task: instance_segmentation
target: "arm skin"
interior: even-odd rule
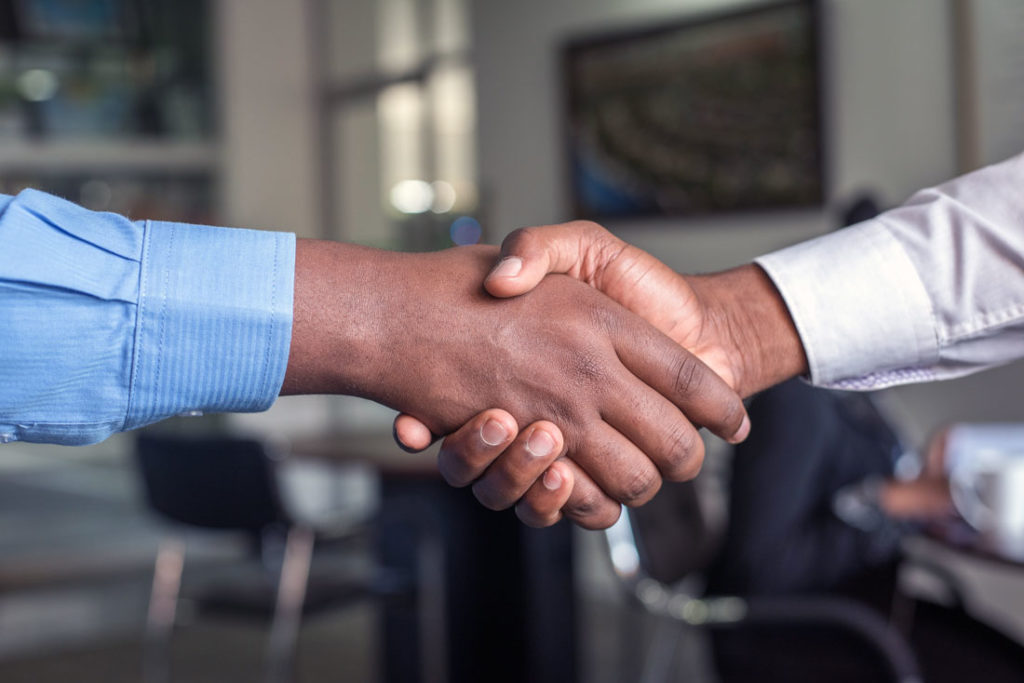
[[[450,433],[489,406],[503,405],[511,420],[487,432],[505,444],[513,441],[517,424],[532,424],[549,417],[558,423],[541,423],[543,435],[529,428],[515,444],[534,447],[530,461],[548,464],[564,454],[571,458],[554,470],[565,475],[556,490],[568,516],[586,526],[607,526],[615,521],[620,509],[612,500],[638,505],[653,496],[663,478],[691,478],[702,464],[703,446],[691,419],[726,437],[735,435],[746,421],[741,398],[701,362],[644,321],[590,287],[563,276],[548,277],[527,295],[500,302],[486,293],[480,285],[499,253],[492,247],[467,247],[426,254],[403,254],[328,242],[299,240],[296,252],[295,301],[290,357],[281,394],[340,393],[368,398],[415,416],[433,433]],[[484,492],[483,503],[498,508],[503,501]]]
[[[754,263],[719,273],[698,276],[678,274],[649,254],[620,240],[597,224],[579,220],[571,223],[527,228],[511,233],[502,246],[502,259],[484,281],[488,292],[497,297],[516,297],[530,290],[551,273],[563,273],[593,287],[643,318],[698,357],[744,397],[807,371],[807,360],[797,332],[783,300],[766,274]],[[504,487],[509,475],[491,476],[491,467],[504,472],[524,457],[512,443],[506,453],[481,441],[473,423],[446,438],[441,451],[442,466],[460,468],[464,480],[475,481],[474,489],[501,490],[507,502],[514,503],[521,519],[530,525],[545,526],[560,519],[553,498],[536,475],[528,486]],[[421,449],[430,444],[429,430],[406,414],[396,419],[396,438],[409,449]],[[494,412],[495,419],[508,419],[501,411]]]

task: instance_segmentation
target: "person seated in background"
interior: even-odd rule
[[[895,476],[898,461],[915,457],[877,406],[873,392],[854,393],[814,388],[799,380],[791,380],[758,394],[750,403],[758,428],[745,448],[735,448],[729,487],[730,531],[712,574],[712,592],[746,595],[834,589],[845,580],[865,570],[889,564],[896,556],[902,532],[917,522],[948,515],[951,511],[947,482],[933,464],[921,469],[921,478],[908,481]],[[841,212],[840,225],[845,228],[880,214],[878,203],[869,192],[855,196]]]
[[[749,408],[759,425],[745,446],[735,448],[728,482],[729,522],[722,548],[709,575],[711,593],[756,595],[833,590],[864,572],[888,566],[897,558],[901,535],[921,522],[951,515],[947,481],[931,477],[932,466],[922,471],[922,478],[904,482],[895,476],[898,460],[910,457],[896,432],[878,410],[871,395],[818,389],[793,379],[754,397]]]
[[[747,441],[734,447],[728,479],[728,523],[706,573],[708,594],[754,597],[837,594],[863,602],[889,620],[899,599],[898,586],[902,539],[930,525],[947,523],[955,517],[945,465],[946,429],[938,430],[920,454],[910,448],[880,407],[876,392],[848,392],[815,387],[797,378],[758,393],[747,405],[754,429]],[[964,681],[985,670],[986,681],[1024,681],[1024,647],[959,610],[917,601],[906,634],[927,681]],[[758,680],[811,681],[856,679],[864,672],[843,668],[832,661],[829,635],[796,628],[790,634],[756,629],[716,632],[712,640],[717,672],[724,683]],[[870,193],[855,196],[841,212],[840,225],[844,227],[875,217],[881,210]],[[814,643],[823,655],[795,668],[779,665],[779,652],[796,643]]]
[[[900,624],[928,682],[973,680],[983,670],[986,682],[1024,681],[1024,648],[1008,636],[974,619],[961,609],[910,598],[898,592],[901,539],[933,523],[944,524],[955,517],[944,461],[946,429],[938,431],[924,450],[916,476],[907,480],[897,475],[897,464],[912,458],[870,394],[818,389],[795,379],[755,396],[748,408],[752,422],[758,426],[746,443],[735,446],[729,483],[729,517],[722,544],[707,573],[709,593],[751,597],[839,594],[859,601],[892,620],[900,602],[913,616]],[[844,680],[831,660],[829,639],[797,627],[786,633],[761,629],[716,632],[712,640],[716,667],[723,683],[757,680],[803,681]],[[820,652],[819,666],[779,671],[779,648],[812,642]]]

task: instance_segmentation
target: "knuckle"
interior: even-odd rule
[[[474,497],[486,508],[495,511],[499,511],[505,509],[510,505],[501,494],[498,488],[483,481],[479,481],[473,484],[472,490]]]
[[[699,474],[704,458],[704,444],[698,433],[691,429],[681,429],[676,431],[669,443],[662,469],[665,478],[671,481],[687,481],[693,479]]]
[[[596,328],[609,333],[613,332],[618,329],[622,324],[622,315],[621,310],[610,305],[608,300],[603,297],[599,298],[593,298],[587,305],[587,318],[592,328]],[[587,331],[592,336],[592,329]]]
[[[546,513],[539,510],[527,501],[522,501],[515,506],[515,513],[522,523],[533,528],[542,528],[550,526],[557,522],[559,518],[557,512],[552,514]]]
[[[566,513],[579,523],[583,520],[594,516],[604,507],[607,501],[604,495],[597,489],[588,487],[587,489],[582,491],[576,490],[565,508]]]
[[[474,466],[466,453],[451,448],[446,442],[440,450],[438,457],[438,470],[448,485],[457,488],[462,488],[470,484],[478,475],[480,468]]]
[[[503,490],[510,491],[524,491],[528,490],[530,485],[538,478],[539,474],[531,471],[523,467],[502,467],[500,473]]]
[[[730,395],[722,410],[722,422],[730,436],[739,428],[746,413],[743,403],[738,396]]]
[[[471,478],[460,468],[452,463],[447,459],[443,457],[439,457],[438,464],[439,471],[442,477],[448,485],[457,488],[462,488],[466,486],[471,482]]]
[[[507,235],[502,243],[502,250],[504,254],[509,254],[518,253],[520,250],[528,248],[536,238],[536,229],[531,227],[520,227]]]
[[[611,234],[601,225],[591,220],[581,219],[570,221],[568,227],[591,239]]]
[[[441,474],[447,484],[454,488],[463,488],[467,486],[471,483],[471,479],[453,474],[442,469]]]
[[[592,220],[584,219],[577,219],[568,223],[569,227],[579,231],[587,235],[592,238],[596,237],[603,238],[602,242],[606,240],[614,242],[619,240],[602,225]]]
[[[631,507],[639,506],[649,501],[658,491],[661,485],[661,475],[652,467],[645,467],[633,472],[621,489],[617,491],[616,497],[621,503]]]
[[[617,522],[621,514],[621,507],[618,505],[609,505],[607,508],[593,513],[585,517],[571,517],[575,523],[583,528],[590,530],[601,530],[609,528]]]
[[[597,382],[606,377],[607,373],[606,365],[602,357],[597,352],[589,351],[582,351],[572,356],[573,369],[574,373],[580,380],[588,383]]]
[[[675,379],[673,389],[677,396],[687,396],[698,392],[704,380],[704,366],[693,356],[686,353],[680,360],[675,373]]]

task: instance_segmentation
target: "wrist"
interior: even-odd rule
[[[370,397],[376,378],[383,374],[381,349],[387,349],[385,321],[389,318],[384,309],[393,298],[387,295],[383,283],[387,281],[392,253],[349,244],[304,239],[297,241],[296,250],[293,325],[289,359],[281,394],[344,394]]]
[[[807,372],[807,359],[798,333],[784,301],[766,273],[757,265],[750,264],[710,275],[688,276],[690,283],[704,309],[707,334],[720,346],[733,375],[737,392],[742,396],[748,396],[787,379]]]

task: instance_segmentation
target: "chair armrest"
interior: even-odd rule
[[[922,679],[915,656],[902,634],[872,609],[853,600],[834,596],[812,597],[795,596],[780,598],[752,598],[746,600],[746,617],[740,621],[712,624],[718,628],[741,627],[750,625],[775,624],[827,625],[841,628],[870,645],[883,657],[896,681],[903,683],[920,683]]]

